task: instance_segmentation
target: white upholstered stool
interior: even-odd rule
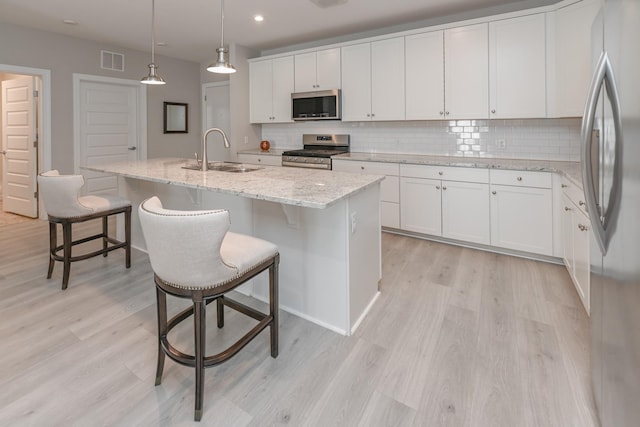
[[[126,252],[125,258],[126,268],[130,268],[131,260],[131,205],[130,201],[120,197],[107,195],[95,195],[79,196],[80,189],[84,184],[84,179],[82,175],[60,175],[56,169],[38,175],[39,192],[43,199],[44,206],[48,216],[50,235],[50,257],[47,278],[51,278],[55,261],[63,261],[63,271],[62,290],[66,289],[68,284],[70,271],[70,263],[90,258],[101,254],[106,257],[109,251],[124,248]],[[72,225],[77,223],[102,218],[102,233],[74,241],[72,237]],[[108,216],[124,213],[125,219],[125,241],[120,241],[108,236]],[[97,239],[102,239],[102,249],[78,256],[72,256],[72,246],[88,242]],[[63,245],[57,245],[57,224],[61,224],[63,232]],[[62,255],[57,254],[62,251]]]
[[[165,355],[178,363],[195,368],[195,420],[199,421],[202,416],[204,369],[224,362],[233,356],[269,325],[271,356],[275,358],[278,354],[278,275],[279,255],[277,247],[273,244],[257,238],[228,231],[230,226],[229,212],[225,210],[181,211],[164,209],[160,200],[156,196],[142,202],[139,208],[139,216],[154,276],[157,299],[158,333],[158,359],[155,385],[161,384]],[[217,327],[224,327],[224,305],[258,320],[258,324],[231,346],[218,354],[207,356],[205,348],[206,326],[206,304],[215,300],[217,304]],[[224,294],[268,269],[269,271],[269,313],[265,314],[229,298]],[[167,337],[170,330],[191,315],[193,313],[195,338],[194,355],[187,355],[172,346]],[[192,299],[192,305],[167,321],[166,294]]]

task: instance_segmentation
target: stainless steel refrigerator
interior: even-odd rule
[[[592,231],[591,270],[592,378],[597,409],[603,427],[640,426],[640,0],[604,0],[600,25],[594,25],[592,43],[599,53],[582,123],[582,150],[583,184]]]

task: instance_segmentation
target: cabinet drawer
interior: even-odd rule
[[[278,155],[266,155],[244,154],[238,154],[237,158],[239,162],[245,163],[266,165],[271,166],[281,166],[282,162],[282,157]]]
[[[400,167],[400,175],[404,177],[409,177],[458,181],[484,183],[488,183],[489,179],[489,170],[484,168],[464,167],[438,166],[430,165],[422,165],[402,164]]]
[[[399,165],[396,163],[368,162],[369,161],[356,161],[333,159],[333,170],[347,172],[372,174],[398,176],[399,174]]]
[[[491,184],[507,185],[527,187],[552,188],[552,177],[551,173],[547,172],[522,171],[512,170],[500,170],[492,169],[490,172]]]

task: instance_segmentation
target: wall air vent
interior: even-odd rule
[[[124,71],[124,55],[122,54],[104,50],[101,50],[101,68],[103,69],[117,71]]]
[[[327,8],[336,6],[341,5],[347,3],[348,0],[309,0],[317,6],[321,8]]]

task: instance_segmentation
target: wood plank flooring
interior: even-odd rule
[[[203,422],[193,423],[194,371],[167,360],[162,385],[154,387],[156,356],[155,297],[151,270],[146,254],[134,250],[131,270],[124,269],[124,251],[73,264],[68,291],[60,291],[62,265],[56,265],[53,279],[46,280],[48,231],[45,221],[33,221],[0,227],[0,426],[273,426],[597,426],[589,375],[589,322],[564,267],[383,233],[383,273],[381,296],[354,336],[346,338],[282,311],[279,358],[270,358],[268,333],[262,334],[229,362],[206,370]],[[216,330],[214,310],[210,310],[207,348],[210,353],[244,333],[255,321],[229,311],[224,330]],[[191,348],[192,334],[189,324],[176,328],[173,339],[187,352]],[[186,304],[173,298],[169,308],[175,312]],[[93,231],[87,225],[77,235]],[[261,309],[264,304],[248,301]]]

